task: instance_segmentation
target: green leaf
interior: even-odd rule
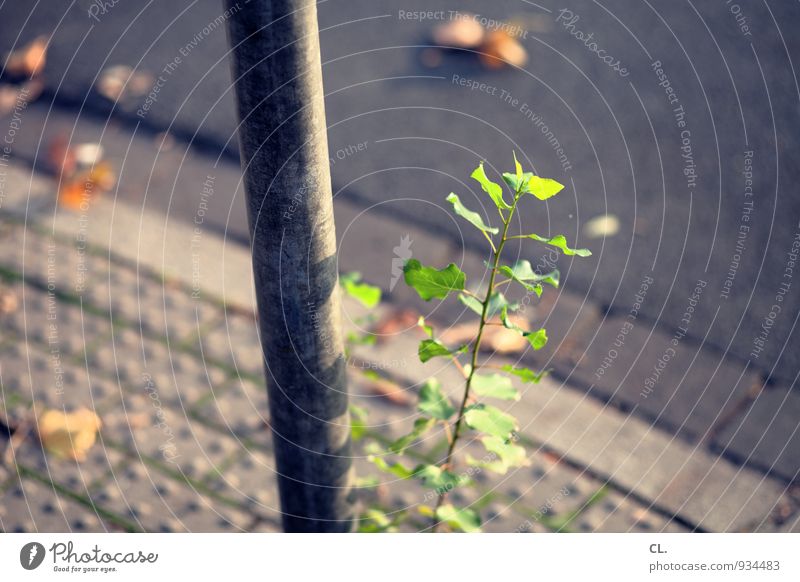
[[[519,378],[526,383],[539,383],[543,377],[547,375],[548,371],[544,370],[539,372],[535,372],[527,368],[516,368],[511,365],[504,365],[501,369]]]
[[[500,209],[510,209],[511,207],[505,201],[503,197],[503,188],[498,184],[489,180],[485,173],[483,162],[481,162],[471,175],[472,178],[479,182],[482,188],[492,199],[496,206]]]
[[[427,325],[424,317],[420,316],[418,320],[417,324],[425,333],[429,338],[433,338],[433,328],[429,325]]]
[[[548,340],[546,330],[543,328],[533,332],[524,330],[509,320],[507,314],[507,309],[503,308],[501,311],[501,320],[504,326],[519,333],[529,342],[534,350],[539,350],[545,346]]]
[[[441,385],[435,378],[431,378],[420,388],[418,407],[420,411],[434,418],[442,420],[446,420],[452,416],[455,412],[454,408],[447,397],[441,390]]]
[[[465,414],[464,419],[469,427],[475,430],[491,435],[506,439],[510,438],[511,434],[517,427],[516,420],[511,416],[490,405],[480,404],[471,406]]]
[[[420,361],[424,363],[435,357],[445,356],[448,357],[451,355],[451,351],[437,340],[431,339],[425,339],[419,344],[418,353]]]
[[[411,479],[414,475],[414,471],[400,463],[399,462],[389,463],[384,458],[379,456],[369,455],[367,458],[368,461],[373,463],[380,470],[398,477],[402,479]]]
[[[367,308],[373,308],[380,302],[381,296],[381,288],[361,282],[361,275],[358,271],[340,275],[340,284],[347,295],[358,301]]]
[[[519,238],[529,238],[559,248],[565,255],[570,256],[576,255],[582,257],[586,257],[591,256],[592,252],[587,249],[573,249],[568,247],[566,239],[564,235],[557,235],[551,238],[542,237],[536,234],[529,234],[527,235],[523,235]]]
[[[454,529],[460,530],[468,533],[479,532],[481,523],[478,514],[473,510],[466,508],[456,508],[450,504],[444,504],[437,509],[436,518],[441,522],[445,523]]]
[[[517,160],[515,151],[511,151],[514,159],[515,167],[515,176],[518,180],[522,179],[523,175],[523,170],[521,165],[518,160]]]
[[[478,229],[485,232],[493,234],[497,234],[499,229],[495,227],[490,227],[485,224],[482,218],[479,214],[468,209],[462,204],[459,198],[455,193],[452,193],[445,199],[453,204],[455,213],[465,219]]]
[[[513,400],[515,401],[520,399],[520,395],[518,391],[513,385],[509,378],[499,374],[485,375],[474,374],[472,378],[471,386],[474,392],[480,396],[496,398],[504,400]]]
[[[432,418],[419,418],[415,420],[413,428],[411,432],[399,438],[389,445],[388,450],[393,453],[400,454],[416,440],[432,428],[436,421]]]
[[[358,441],[363,437],[367,430],[366,420],[368,413],[366,409],[351,404],[349,408],[351,420],[351,436],[354,441]]]
[[[481,439],[487,451],[494,457],[495,461],[486,464],[493,470],[501,474],[505,474],[508,468],[524,466],[527,461],[527,454],[524,448],[500,437],[492,436],[484,436]]]
[[[447,470],[435,465],[428,464],[416,467],[414,471],[414,476],[422,480],[422,485],[435,490],[438,494],[447,493],[451,491],[466,481],[466,478],[455,474]]]
[[[519,260],[511,267],[505,265],[500,267],[499,271],[506,276],[520,284],[529,291],[534,292],[541,297],[541,283],[546,283],[557,289],[559,285],[560,273],[557,269],[547,274],[539,274],[534,272],[530,262],[526,260]]]
[[[504,309],[515,311],[519,306],[517,303],[511,304],[501,292],[495,292],[490,299],[487,311],[487,318],[493,317]],[[482,313],[483,307],[482,303],[473,297],[465,294],[459,294],[458,299],[466,306],[480,316]]]
[[[465,275],[453,262],[445,268],[440,270],[430,267],[422,266],[418,260],[410,259],[404,267],[404,276],[406,284],[414,288],[423,300],[427,301],[433,298],[444,299],[451,291],[464,290],[466,279]]]
[[[559,193],[565,186],[554,180],[546,178],[542,178],[538,176],[532,175],[528,180],[524,187],[524,193],[530,193],[540,200],[546,200]]]

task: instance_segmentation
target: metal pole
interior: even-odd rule
[[[343,532],[352,529],[352,483],[348,407],[337,273],[336,247],[315,0],[225,0],[234,81],[240,125],[239,137],[250,228],[258,309],[284,529],[291,532]]]

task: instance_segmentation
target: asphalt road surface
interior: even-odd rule
[[[318,4],[335,195],[378,213],[404,219],[477,248],[484,240],[452,220],[443,198],[454,190],[470,208],[486,207],[486,196],[467,178],[479,159],[486,159],[492,173],[510,169],[512,149],[538,173],[568,185],[564,192],[546,204],[530,204],[519,217],[526,231],[564,235],[595,253],[591,260],[559,261],[567,286],[620,313],[629,313],[644,279],[654,278],[637,316],[710,344],[792,383],[797,373],[800,273],[795,262],[800,226],[798,143],[800,90],[794,64],[800,61],[800,4],[784,0],[680,2],[576,1],[565,4],[511,0],[493,2],[328,0]],[[50,38],[45,93],[31,110],[25,135],[15,145],[15,154],[37,163],[42,153],[41,136],[74,127],[75,119],[104,128],[109,141],[123,129],[152,137],[152,155],[170,160],[160,171],[181,174],[180,157],[159,148],[163,130],[202,149],[212,166],[218,155],[229,165],[236,153],[236,128],[221,2],[105,2],[48,0],[23,5],[7,2],[0,5],[0,50],[5,52],[43,34]],[[529,54],[523,67],[488,70],[473,51],[426,51],[433,27],[451,18],[455,9],[508,25]],[[124,64],[155,79],[145,92],[125,96],[116,106],[96,88],[101,71]],[[206,219],[245,241],[247,237],[240,188],[216,193],[218,200]],[[197,206],[196,195],[165,196],[149,191],[149,203],[189,219]],[[589,236],[584,227],[590,219],[607,214],[618,220],[618,232],[605,237]],[[146,175],[140,186],[120,193],[139,202],[148,194]],[[527,245],[519,252],[536,262],[539,250]],[[387,258],[400,241],[386,240]]]

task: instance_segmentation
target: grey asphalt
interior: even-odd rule
[[[637,317],[714,347],[785,384],[793,384],[798,370],[798,297],[800,285],[790,251],[800,229],[800,206],[796,194],[800,90],[792,61],[798,61],[800,5],[787,1],[675,3],[605,1],[556,4],[551,1],[445,2],[382,2],[329,0],[319,4],[332,173],[337,196],[370,211],[409,222],[478,249],[484,239],[452,220],[443,199],[452,190],[470,207],[486,206],[486,198],[467,177],[478,159],[486,159],[493,172],[508,169],[512,149],[538,173],[566,183],[566,190],[547,204],[531,204],[520,217],[526,231],[567,235],[569,240],[592,249],[594,258],[560,262],[566,286],[619,315],[629,314],[644,278],[654,278]],[[234,115],[224,33],[219,2],[107,2],[104,14],[91,2],[52,0],[25,7],[7,2],[0,6],[0,51],[6,51],[41,34],[52,35],[46,70],[47,91],[26,120],[28,132],[15,143],[15,154],[38,164],[38,139],[80,120],[101,127],[111,118],[106,140],[132,128],[153,140],[148,154],[160,160],[160,172],[179,169],[183,156],[158,150],[162,130],[198,146],[191,163],[232,168],[236,152]],[[417,11],[470,11],[495,20],[520,23],[529,59],[524,68],[487,71],[472,52],[443,52],[437,65],[424,50],[436,21],[407,20],[405,13]],[[146,95],[114,105],[93,89],[99,72],[121,63],[166,79],[143,118],[136,115]],[[247,240],[241,192],[232,188],[218,196],[206,219],[239,240]],[[123,197],[161,207],[177,219],[192,219],[199,194],[168,196],[145,188],[145,174],[141,186],[119,192]],[[620,232],[604,239],[586,237],[582,227],[589,219],[607,213],[619,217]],[[752,196],[746,196],[745,151],[752,154]],[[519,255],[537,261],[540,249],[525,244]],[[388,265],[400,240],[384,240]],[[618,71],[602,62],[595,49],[619,62]],[[488,85],[483,90],[469,90],[474,81]],[[560,159],[553,140],[564,150]],[[690,370],[691,359],[679,363]]]

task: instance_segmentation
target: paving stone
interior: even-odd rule
[[[248,374],[255,377],[263,377],[264,373],[263,361],[256,321],[251,318],[234,314],[228,314],[225,319],[208,332],[203,334],[199,340],[200,349],[205,357],[223,364],[237,370],[239,374]]]
[[[136,329],[130,328],[115,329],[111,340],[96,350],[91,356],[90,365],[117,380],[125,390],[135,393],[143,393],[160,402],[162,406],[172,407],[179,411],[187,411],[229,382],[228,374],[218,367],[203,361],[194,354],[186,352],[176,346],[171,346],[143,337]]]
[[[194,409],[203,418],[237,439],[251,439],[263,443],[269,436],[266,388],[258,385],[246,379],[240,378],[234,380],[227,386],[206,396],[201,404]]]
[[[105,446],[104,442],[100,440],[92,446],[85,461],[79,462],[68,459],[60,459],[47,454],[38,443],[31,440],[23,443],[15,452],[15,460],[18,464],[28,470],[33,471],[50,481],[80,495],[86,495],[94,488],[105,481],[110,475],[114,467],[118,467],[126,462],[124,455],[118,451]]]
[[[716,440],[716,444],[720,449],[732,454],[743,461],[773,472],[790,481],[796,480],[800,474],[800,392],[793,388],[788,390],[785,386],[764,389],[755,399],[751,407],[743,412],[725,427]]]
[[[138,462],[117,473],[106,486],[92,494],[92,501],[98,506],[134,522],[146,532],[211,532],[244,531],[253,520],[247,513],[234,509],[206,496],[186,484]]]
[[[280,522],[280,505],[278,497],[275,466],[272,454],[258,451],[243,451],[233,462],[217,475],[208,481],[208,485],[213,491],[238,504],[247,512],[276,523]]]
[[[111,529],[92,510],[73,501],[57,495],[53,488],[32,479],[24,479],[0,497],[0,530],[11,533],[23,533],[102,532]]]
[[[652,427],[646,422],[603,405],[546,378],[532,390],[528,390],[514,408],[525,433],[554,449],[574,462],[584,466],[623,489],[635,491],[664,510],[682,517],[689,522],[711,531],[731,531],[748,530],[758,525],[785,495],[784,486],[749,469],[738,467],[698,447],[694,447],[668,434]]]
[[[758,378],[755,372],[745,370],[745,364],[724,357],[712,350],[700,350],[686,338],[673,342],[674,337],[653,329],[644,322],[621,317],[608,317],[602,323],[583,354],[569,379],[587,386],[593,385],[592,393],[630,410],[636,408],[645,413],[648,418],[685,437],[694,440],[701,439],[747,391]]]
[[[0,374],[4,394],[16,395],[20,401],[35,404],[35,410],[39,412],[45,408],[51,408],[72,410],[83,407],[98,411],[108,398],[112,396],[115,388],[102,378],[96,378],[85,369],[68,363],[59,352],[47,354],[39,347],[30,343],[20,342],[15,344],[3,346],[0,350]]]
[[[658,514],[626,496],[616,491],[609,491],[604,498],[589,507],[578,516],[570,526],[571,530],[581,532],[638,533],[673,533],[690,531],[681,525]]]
[[[194,422],[180,411],[162,406],[146,394],[126,394],[121,408],[104,415],[103,436],[111,443],[122,446],[133,458],[141,461],[146,457],[157,461],[174,472],[192,479],[202,479],[220,466],[222,462],[242,446],[235,439],[203,426],[198,422]]]
[[[110,333],[111,327],[110,322],[75,303],[63,300],[57,296],[32,286],[19,283],[11,288],[17,294],[18,308],[12,313],[5,316],[4,321],[17,336],[46,346],[50,349],[58,349],[62,354],[81,360],[86,350],[90,349]]]

